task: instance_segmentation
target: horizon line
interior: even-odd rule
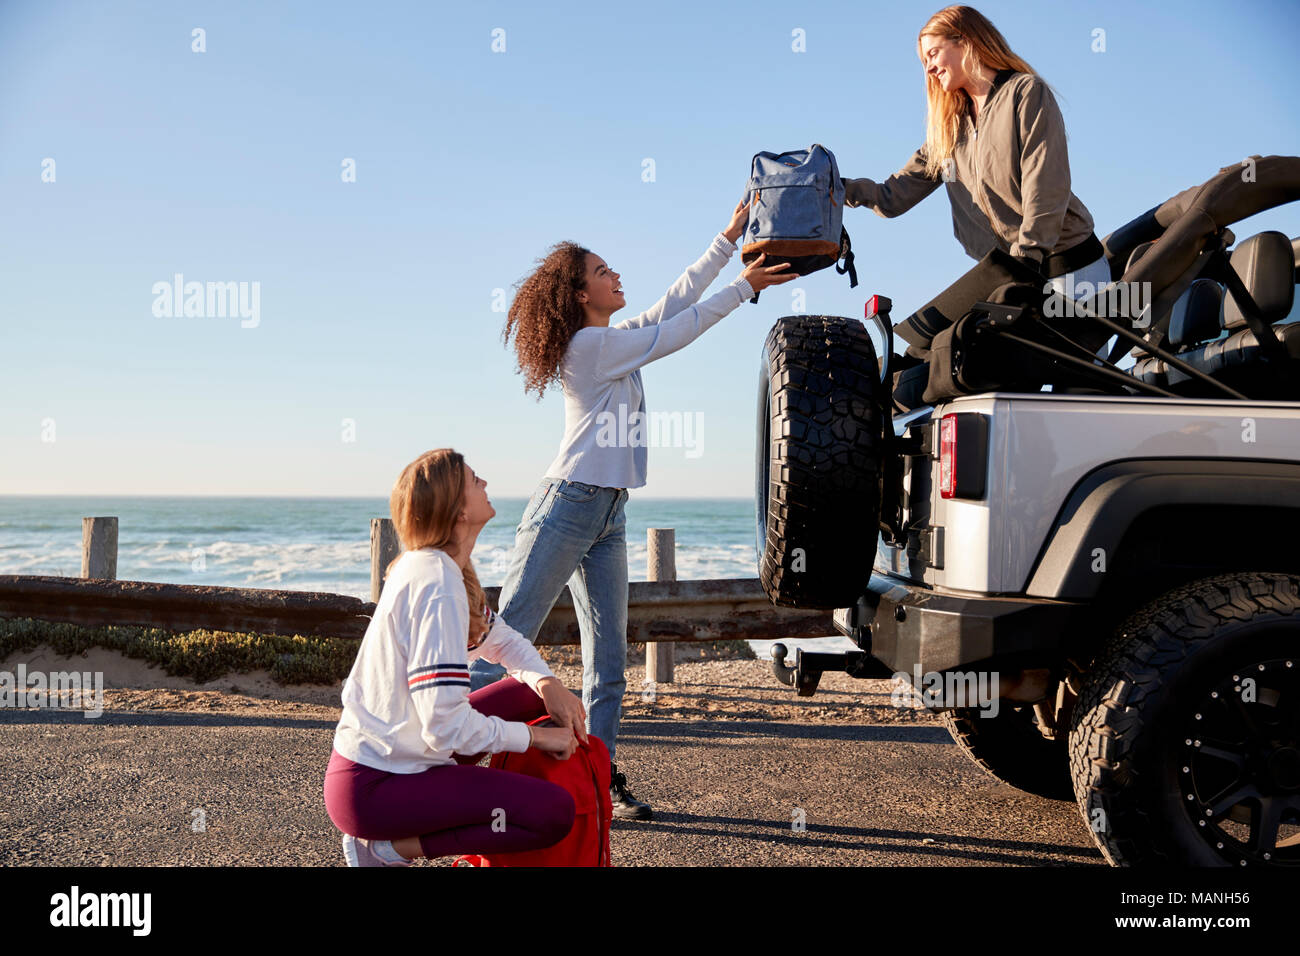
[[[312,495],[290,494],[248,494],[242,495],[220,494],[161,494],[139,493],[11,493],[0,493],[0,500],[8,498],[85,498],[89,497],[114,498],[197,499],[220,499],[235,500],[268,499],[330,500],[386,500],[387,495]],[[753,500],[753,496],[702,495],[698,496],[659,496],[646,496],[643,500]],[[501,496],[501,498],[530,498],[532,493]]]

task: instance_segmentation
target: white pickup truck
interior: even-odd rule
[[[988,772],[1026,791],[1075,801],[1106,859],[1117,865],[1300,865],[1300,324],[1295,306],[1300,240],[1266,231],[1236,244],[1227,224],[1300,197],[1300,157],[1256,157],[1269,190],[1239,186],[1232,166],[1111,233],[1104,243],[1115,281],[1151,283],[1153,306],[1140,316],[1096,314],[1117,346],[1041,359],[1043,389],[963,393],[929,363],[894,372],[888,301],[875,296],[866,309],[879,335],[856,319],[795,315],[779,319],[767,340],[760,385],[757,478],[759,577],[774,603],[833,609],[837,627],[862,649],[844,654],[799,652],[792,667],[782,646],[774,648],[774,671],[802,694],[812,694],[825,669],[874,678],[907,675],[925,705],[939,711],[957,743]],[[971,333],[1018,343],[1035,340],[1034,355],[1049,355],[1033,331],[1053,312],[1021,303],[973,302],[962,333],[966,382],[979,379]],[[951,391],[942,400],[899,411],[899,390],[906,376],[928,376],[927,395]],[[1122,371],[1117,363],[1135,349],[1139,360]]]

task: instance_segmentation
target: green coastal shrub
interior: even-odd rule
[[[0,620],[0,657],[47,644],[61,654],[74,655],[96,646],[161,666],[167,673],[205,683],[229,674],[264,669],[280,684],[334,683],[348,676],[360,644],[354,639],[273,635],[202,630],[176,633],[152,627],[124,626],[89,627],[24,618]]]

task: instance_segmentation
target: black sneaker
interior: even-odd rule
[[[611,778],[610,795],[612,803],[612,812],[614,816],[622,819],[649,820],[652,816],[652,810],[649,805],[636,799],[627,788],[627,783],[625,775],[617,770],[616,765],[611,764]]]

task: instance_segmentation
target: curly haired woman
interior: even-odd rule
[[[951,205],[954,233],[967,253],[978,261],[995,247],[1016,257],[1065,295],[1070,272],[1075,286],[1085,281],[1097,287],[1110,281],[1110,272],[1089,211],[1072,192],[1064,120],[1050,88],[1024,60],[1011,51],[1001,34],[982,14],[968,6],[948,6],[931,17],[920,31],[917,50],[924,68],[928,107],[926,141],[903,168],[881,183],[865,178],[845,180],[847,206],[866,206],[885,218],[903,214],[945,183]]]
[[[500,595],[500,613],[532,642],[567,582],[573,596],[580,629],[584,670],[583,695],[589,733],[604,741],[613,762],[625,684],[628,578],[624,507],[629,490],[646,485],[647,451],[644,439],[645,403],[640,368],[688,345],[760,289],[797,278],[782,265],[766,267],[757,259],[726,287],[701,303],[699,298],[734,253],[747,220],[747,205],[740,203],[724,231],[649,310],[611,326],[611,316],[626,305],[620,276],[601,257],[569,241],[554,246],[533,273],[521,282],[507,318],[504,341],[513,341],[526,392],[536,390],[539,400],[547,386],[559,383],[565,396],[565,430],[560,449],[525,508],[518,528],[511,565]],[[613,813],[624,818],[649,819],[650,807],[632,797],[623,774],[611,763]],[[478,664],[470,672],[476,687],[491,682],[501,670]],[[632,426],[626,435],[613,434],[625,422]]]

